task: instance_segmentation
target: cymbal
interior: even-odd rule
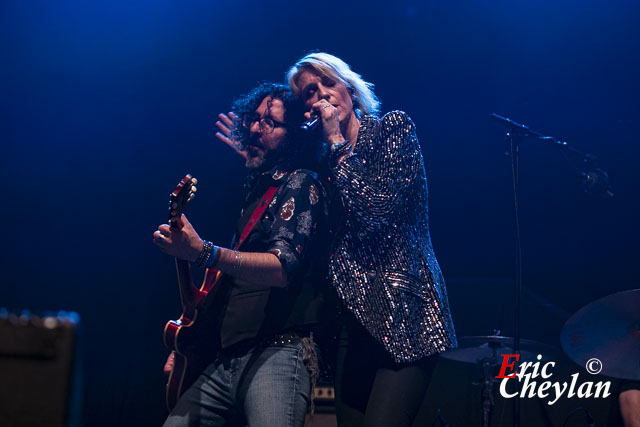
[[[515,354],[513,347],[513,338],[497,335],[490,336],[472,336],[459,338],[459,348],[441,353],[441,357],[448,359],[462,362],[475,364],[480,362],[484,359],[493,357],[495,355],[497,359],[497,363],[502,363],[502,354]],[[538,354],[542,355],[542,361],[546,361],[553,360],[558,351],[555,347],[535,341],[526,339],[520,339],[520,357],[519,362],[528,361],[537,361]]]
[[[595,301],[582,308],[571,317],[564,325],[561,334],[561,342],[563,349],[570,359],[584,367],[590,359],[598,359],[601,363],[602,368],[601,373],[610,377],[633,380],[640,380],[640,288],[610,295]]]

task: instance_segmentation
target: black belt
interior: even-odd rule
[[[307,338],[312,337],[313,333],[310,331],[286,331],[286,332],[265,336],[261,336],[239,342],[221,350],[220,353],[224,356],[229,357],[233,357],[241,354],[245,354],[255,348],[262,348],[270,346],[284,345],[298,342],[303,338]]]

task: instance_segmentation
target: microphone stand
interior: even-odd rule
[[[589,191],[602,193],[607,197],[613,197],[613,192],[608,183],[608,175],[601,169],[597,168],[597,159],[594,155],[582,152],[570,146],[565,142],[551,136],[546,136],[508,118],[492,113],[491,118],[497,121],[507,128],[506,137],[509,146],[511,159],[514,201],[515,229],[516,239],[514,310],[514,339],[513,348],[516,355],[520,355],[521,327],[522,274],[522,257],[519,214],[519,171],[520,145],[525,137],[549,143],[563,150],[567,150],[581,158],[587,172],[580,172],[583,176],[585,184],[585,191]],[[516,396],[514,400],[513,427],[520,427],[520,385],[519,380],[516,376],[515,386]]]
[[[520,232],[519,209],[519,171],[520,145],[523,139],[526,135],[514,127],[506,133],[506,138],[509,143],[511,159],[514,201],[515,230],[516,234],[515,275],[514,308],[514,341],[513,348],[516,355],[520,356],[521,324],[522,262],[522,256]],[[520,384],[517,375],[514,382],[516,397],[514,400],[513,417],[513,427],[520,427]]]
[[[514,136],[519,140],[514,142],[516,151],[520,142],[526,137],[547,143],[566,151],[579,158],[583,165],[584,171],[577,172],[583,177],[585,187],[585,191],[600,194],[605,197],[610,198],[614,196],[613,190],[608,181],[608,174],[597,165],[598,161],[597,157],[590,153],[585,153],[552,136],[546,136],[523,125],[515,122],[508,118],[492,113],[490,117],[508,128],[506,136],[508,141]]]

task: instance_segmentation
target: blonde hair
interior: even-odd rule
[[[379,113],[380,105],[380,101],[373,91],[374,85],[363,80],[359,74],[351,70],[350,66],[338,57],[324,52],[317,52],[308,54],[296,62],[288,71],[286,75],[286,79],[295,97],[300,98],[302,89],[297,83],[299,76],[305,71],[310,71],[315,72],[322,76],[327,77],[343,84],[349,89],[351,93],[354,111],[360,117],[371,114],[376,115]]]

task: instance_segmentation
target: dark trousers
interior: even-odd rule
[[[412,363],[399,364],[394,362],[379,343],[374,340],[354,319],[347,322],[341,334],[337,352],[335,388],[337,420],[340,427],[364,426],[369,427],[411,426],[414,422],[418,425],[416,418],[435,367],[437,355],[431,356]]]

